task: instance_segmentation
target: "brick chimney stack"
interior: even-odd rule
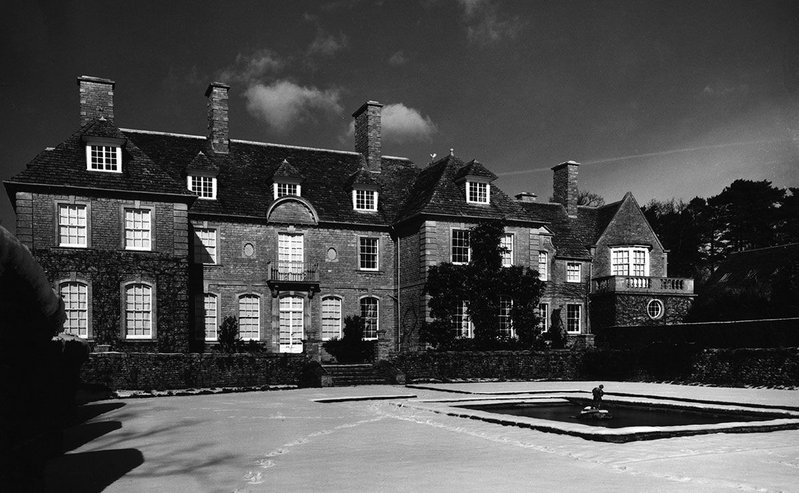
[[[531,192],[524,191],[515,195],[516,200],[520,202],[528,203],[532,202],[536,202],[537,196],[536,194]]]
[[[355,129],[354,133],[355,141],[355,151],[362,154],[366,158],[368,170],[374,172],[381,172],[381,166],[382,147],[381,138],[381,110],[383,105],[375,101],[367,101],[352,115],[355,120]]]
[[[79,87],[80,115],[80,122],[82,126],[96,118],[103,117],[107,120],[113,123],[114,119],[114,107],[113,98],[115,82],[112,80],[89,76],[83,76],[77,77],[77,83]]]
[[[228,101],[228,94],[230,86],[220,82],[212,82],[206,90],[205,95],[208,99],[207,104],[208,128],[208,143],[211,150],[215,153],[229,153],[229,123],[228,114],[229,110]]]
[[[554,197],[555,201],[565,206],[568,216],[573,217],[577,217],[577,199],[578,193],[577,178],[579,163],[572,161],[567,161],[552,168],[554,173],[553,184]]]

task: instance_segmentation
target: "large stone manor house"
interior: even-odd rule
[[[206,90],[208,130],[206,137],[119,127],[114,112],[114,81],[85,75],[78,78],[81,125],[69,138],[34,157],[25,170],[4,183],[17,215],[16,236],[32,250],[66,303],[68,331],[113,349],[168,352],[204,351],[216,343],[219,326],[225,316],[237,316],[241,339],[259,341],[268,351],[318,354],[321,342],[341,335],[343,319],[358,314],[365,320],[365,338],[376,340],[380,357],[419,348],[419,328],[430,317],[424,290],[427,268],[441,262],[466,263],[470,261],[470,229],[485,219],[502,219],[505,224],[503,264],[534,267],[547,285],[539,307],[545,325],[557,308],[573,343],[585,342],[596,328],[619,324],[664,324],[680,320],[689,306],[693,290],[692,280],[667,278],[667,254],[631,194],[600,208],[577,205],[579,163],[568,161],[553,167],[554,203],[539,202],[531,193],[510,198],[495,184],[496,176],[483,163],[450,155],[422,167],[405,158],[381,155],[381,104],[368,100],[355,113],[354,152],[236,140],[229,135],[228,85],[213,82]],[[465,306],[451,323],[458,337],[471,337],[472,329]],[[500,297],[500,330],[514,336],[509,301]]]

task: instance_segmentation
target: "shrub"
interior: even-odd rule
[[[222,323],[219,328],[218,339],[220,348],[222,351],[230,353],[235,352],[240,343],[238,322],[235,316],[230,315],[224,318]]]
[[[363,340],[364,327],[364,320],[359,316],[349,316],[344,319],[343,337],[340,339],[335,338],[322,344],[324,349],[335,358],[340,363],[360,363],[374,360],[374,345],[372,342]]]

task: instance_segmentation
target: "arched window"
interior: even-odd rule
[[[132,283],[125,286],[125,337],[128,339],[151,339],[153,336],[153,305],[152,288],[150,285],[142,283]]]
[[[379,321],[379,302],[378,298],[372,297],[365,297],[360,299],[360,310],[364,325],[364,334],[363,338],[366,340],[372,340],[377,339],[378,335]]]
[[[322,298],[322,340],[324,341],[336,338],[341,338],[341,325],[342,321],[341,316],[341,299],[333,296],[327,296]]]
[[[260,297],[252,294],[246,294],[239,297],[239,334],[241,340],[258,340],[260,333]]]
[[[205,340],[208,341],[216,341],[218,338],[218,328],[219,324],[218,317],[218,296],[211,293],[205,293],[204,296],[203,309]]]
[[[66,319],[64,325],[65,332],[84,338],[89,338],[89,326],[88,317],[89,313],[88,296],[88,285],[84,283],[75,281],[61,283],[59,286],[60,295],[64,302],[65,307]]]

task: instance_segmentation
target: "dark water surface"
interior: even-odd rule
[[[584,406],[570,403],[551,403],[549,404],[495,404],[464,406],[460,407],[492,413],[527,417],[611,428],[618,428],[638,426],[670,426],[700,424],[711,424],[729,422],[761,421],[785,417],[777,414],[756,414],[698,411],[660,407],[611,404],[605,407],[612,414],[612,419],[577,418]]]

